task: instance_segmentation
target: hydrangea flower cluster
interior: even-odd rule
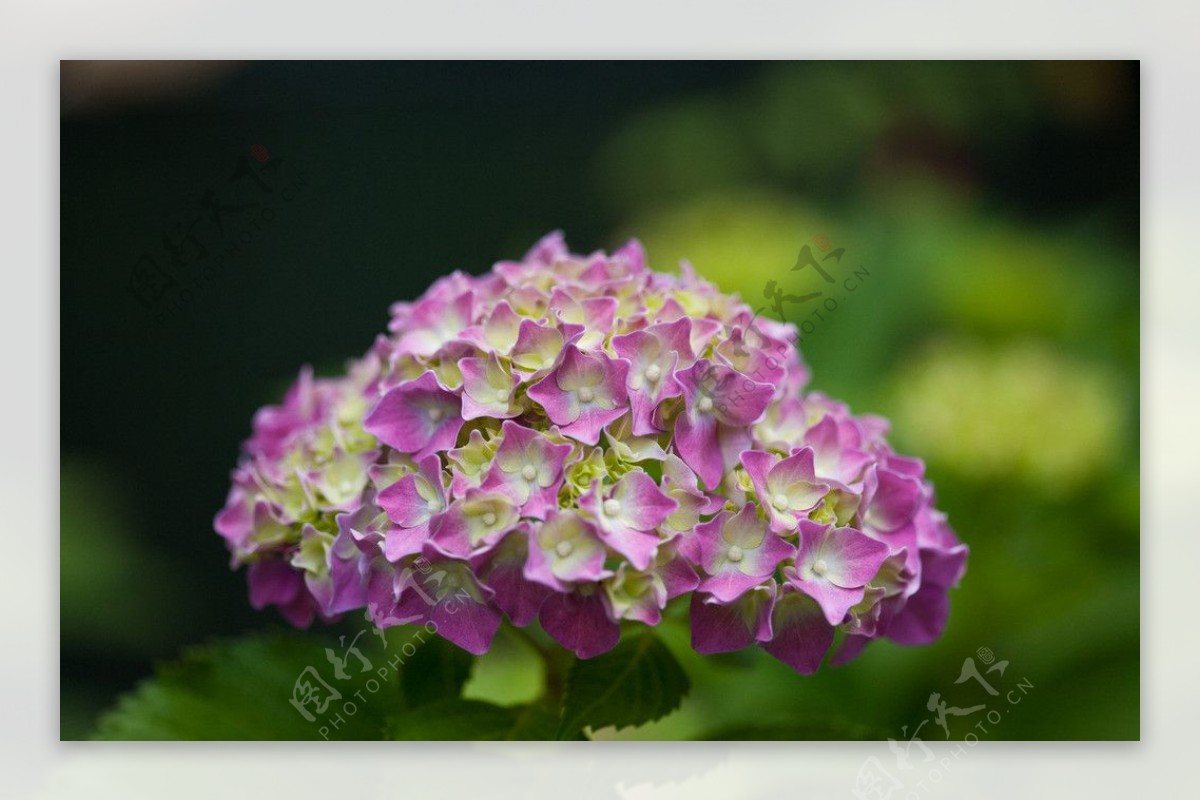
[[[214,521],[238,565],[247,565],[251,603],[258,609],[273,604],[296,627],[363,608],[378,627],[433,622],[442,636],[475,655],[486,651],[504,617],[519,628],[534,624],[583,659],[615,647],[623,620],[657,626],[669,601],[690,594],[692,645],[700,653],[730,652],[756,644],[803,674],[817,670],[840,628],[845,633],[833,662],[850,660],[874,637],[915,645],[938,637],[948,616],[947,593],[964,572],[966,552],[937,510],[921,461],[896,454],[885,441],[886,420],[852,416],[846,406],[818,393],[804,393],[810,374],[799,356],[795,326],[758,318],[753,309],[696,276],[685,262],[678,276],[651,272],[636,240],[611,254],[572,255],[558,233],[543,238],[520,262],[502,261],[484,276],[455,273],[438,280],[418,302],[394,304],[388,332],[340,378],[318,379],[305,369],[280,405],[259,410],[225,507]]]

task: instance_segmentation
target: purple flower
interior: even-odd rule
[[[439,635],[469,652],[477,655],[487,652],[501,621],[501,615],[490,601],[490,592],[479,583],[467,562],[448,557],[428,546],[422,554],[428,565],[428,575],[408,571],[408,580],[400,589],[398,602],[392,613],[396,620],[435,624]]]
[[[491,468],[481,485],[486,489],[498,488],[507,493],[520,508],[522,516],[541,519],[551,510],[557,508],[557,493],[562,481],[565,459],[572,449],[568,444],[553,442],[541,433],[506,420],[502,427],[502,442],[498,448]]]
[[[539,616],[539,622],[548,635],[582,659],[589,659],[609,651],[616,646],[620,638],[620,627],[609,614],[598,588],[593,585],[586,585],[578,591],[570,593],[552,593],[542,605]]]
[[[521,411],[513,403],[517,382],[507,367],[501,363],[497,355],[493,353],[485,358],[467,358],[458,363],[463,377],[462,416],[464,420],[483,418],[505,419],[517,416]]]
[[[822,478],[832,479],[845,484],[850,484],[858,480],[866,464],[870,463],[870,455],[860,449],[860,435],[851,421],[845,421],[840,423],[831,415],[826,415],[805,433],[803,442],[813,450],[816,474]]]
[[[515,371],[524,379],[542,375],[556,364],[559,356],[568,340],[559,328],[543,325],[525,318],[520,324],[517,338],[512,351],[512,361]]]
[[[784,573],[790,584],[816,601],[831,625],[841,624],[852,606],[863,600],[865,586],[876,574],[890,552],[886,545],[851,527],[834,527],[808,523],[801,527],[801,541],[794,567],[785,569]]]
[[[606,549],[593,525],[574,512],[554,512],[544,523],[532,530],[529,536],[528,556],[524,572],[525,577],[560,592],[570,592],[572,582],[596,582],[608,574],[604,567]]]
[[[402,333],[397,344],[397,350],[419,356],[429,356],[435,354],[441,346],[455,338],[461,330],[472,322],[474,295],[468,291],[454,297],[430,297],[409,306],[401,327],[400,320],[393,320],[393,326]]]
[[[383,551],[387,558],[394,561],[404,556],[420,553],[434,526],[441,518],[447,505],[440,461],[436,456],[429,456],[420,461],[418,472],[406,476],[380,493],[377,502],[394,524],[385,535]]]
[[[834,628],[827,620],[820,606],[807,595],[785,584],[780,591],[772,611],[771,624],[773,631],[772,640],[763,644],[764,649],[773,656],[803,675],[811,675],[817,671],[833,640]]]
[[[694,650],[703,654],[722,653],[740,650],[759,642],[769,642],[773,636],[771,616],[776,594],[776,584],[772,578],[767,580],[729,602],[723,602],[715,596],[697,592],[691,598],[691,640]]]
[[[602,428],[622,415],[627,410],[627,395],[625,384],[629,363],[619,359],[611,359],[604,355],[584,353],[573,345],[568,345],[563,352],[561,363],[544,378],[529,388],[528,396],[541,405],[552,422],[560,427],[563,434],[590,445],[597,445]]]
[[[712,514],[720,510],[722,503],[719,497],[710,497],[699,489],[696,475],[683,462],[678,456],[670,454],[662,461],[663,490],[677,504],[676,509],[661,523],[661,530],[668,533],[692,534],[703,515]]]
[[[788,458],[780,459],[763,451],[746,451],[741,454],[741,461],[752,482],[755,492],[769,516],[772,530],[778,533],[795,531],[802,516],[816,506],[830,489],[828,485],[816,481],[813,460],[813,451],[809,448],[803,448],[793,452]]]
[[[753,503],[745,505],[738,513],[721,512],[712,520],[697,527],[696,538],[699,544],[700,564],[707,576],[699,585],[699,590],[710,594],[720,602],[730,602],[770,577],[780,563],[794,555],[795,548],[773,533],[765,522],[758,518],[757,508]]]
[[[576,344],[582,349],[592,350],[600,346],[606,338],[613,325],[614,319],[619,303],[615,298],[606,296],[589,298],[579,301],[559,288],[554,288],[550,301],[550,310],[561,323],[581,328],[582,332]]]
[[[609,547],[627,559],[637,570],[644,570],[653,559],[660,539],[656,530],[677,506],[676,502],[663,493],[651,477],[643,471],[637,469],[627,474],[610,487],[604,487],[597,483],[579,499],[579,507],[591,513],[598,536]]]
[[[863,517],[864,524],[872,531],[883,533],[895,532],[910,523],[920,507],[923,491],[921,484],[917,479],[890,469],[872,466],[868,472],[863,491],[865,506]]]
[[[453,447],[463,423],[460,398],[439,385],[434,373],[430,371],[411,381],[406,382],[388,391],[364,420],[364,429],[389,446],[420,459],[433,453]]]
[[[323,385],[315,381],[311,367],[305,366],[297,380],[287,392],[282,405],[264,407],[255,414],[253,422],[254,435],[246,444],[246,450],[272,458],[281,457],[295,434],[320,419],[328,402],[327,393],[322,392]]]
[[[473,555],[490,548],[502,537],[514,528],[519,519],[517,506],[509,496],[500,492],[471,488],[449,506],[431,540],[432,544],[446,555],[463,557]]]
[[[677,368],[689,367],[694,360],[690,342],[691,322],[685,317],[669,323],[657,325],[612,338],[612,346],[615,352],[630,363],[626,382],[633,418],[632,433],[637,436],[656,434],[661,430],[653,423],[653,412],[663,400],[681,395],[682,389],[674,375]]]
[[[267,559],[250,564],[247,576],[251,606],[256,609],[262,609],[269,605],[275,605],[288,622],[298,628],[305,628],[310,625],[315,613],[315,601],[306,593],[303,575],[286,562],[273,559]]]
[[[948,592],[962,578],[967,552],[938,510],[921,461],[892,451],[883,418],[852,415],[847,405],[810,390],[795,326],[760,318],[748,305],[699,278],[686,262],[677,276],[652,272],[636,240],[613,253],[572,254],[557,231],[538,242],[521,260],[500,262],[484,275],[451,272],[415,301],[392,304],[389,327],[341,377],[318,378],[306,367],[280,403],[257,412],[224,506],[213,521],[237,569],[246,565],[252,606],[273,606],[296,627],[364,608],[378,627],[424,623],[472,654],[486,652],[503,618],[520,627],[539,623],[547,634],[582,659],[604,653],[619,642],[622,625],[659,626],[670,601],[690,594],[692,645],[703,654],[759,645],[803,674],[816,671],[840,628],[835,664],[847,661],[880,636],[908,645],[929,642],[941,634],[949,613]]]
[[[761,416],[771,399],[773,387],[756,382],[730,368],[701,359],[687,370],[677,372],[676,377],[682,388],[686,406],[675,422],[675,446],[680,456],[697,473],[706,488],[714,488],[720,483],[726,468],[718,432],[721,425],[745,430]]]
[[[471,562],[476,574],[485,585],[492,590],[495,603],[509,618],[514,625],[524,627],[536,620],[542,604],[553,591],[544,584],[528,580],[524,574],[524,567],[528,560],[529,528],[523,524],[503,537],[497,546],[472,558]]]

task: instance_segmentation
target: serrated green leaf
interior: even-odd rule
[[[405,710],[388,721],[386,733],[388,739],[437,741],[454,740],[505,740],[514,729],[518,721],[519,709],[502,707],[485,702],[455,698],[439,700],[419,708]]]
[[[407,704],[412,707],[418,707],[442,700],[458,698],[472,670],[474,659],[472,655],[439,637],[435,637],[423,644],[405,664],[401,682]]]
[[[682,668],[668,649],[649,631],[635,637],[624,639],[613,651],[589,660],[577,660],[573,665],[568,677],[562,717],[557,734],[559,739],[574,737],[588,725],[592,728],[637,726],[659,719],[678,708],[690,688],[690,683]]]
[[[113,740],[262,740],[379,739],[387,717],[398,711],[400,694],[394,669],[385,680],[377,672],[360,674],[339,682],[325,658],[326,647],[342,650],[331,640],[303,633],[241,638],[188,649],[180,661],[160,667],[158,674],[121,699],[114,709],[102,716],[95,738]],[[291,703],[300,674],[310,667],[342,696],[330,702],[322,714],[310,706],[311,722]],[[333,695],[313,682],[323,698]],[[368,678],[378,685],[375,693],[369,691]],[[332,719],[340,713],[342,721],[335,725]],[[348,714],[347,703],[353,704],[354,714]]]

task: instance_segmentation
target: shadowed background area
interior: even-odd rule
[[[1130,739],[1139,734],[1138,75],[1136,63],[706,63],[86,63],[63,64],[61,148],[61,733],[64,740],[90,736],[98,713],[188,644],[284,626],[273,611],[255,613],[212,525],[255,409],[276,400],[304,363],[331,374],[385,329],[389,302],[414,297],[451,269],[480,272],[560,227],[576,251],[615,247],[631,234],[643,240],[654,268],[670,271],[684,258],[721,287],[800,325],[814,387],[847,401],[855,412],[889,415],[897,449],[925,457],[942,508],[973,551],[943,639],[924,649],[875,644],[855,663],[804,679],[760,652],[705,659],[689,653],[686,630],[667,627],[663,635],[694,680],[682,711],[619,737],[906,737],[928,717],[931,692],[964,707],[980,699],[955,683],[964,661],[984,647],[1009,664],[1002,683],[1033,685],[988,739]],[[501,647],[467,689],[495,701],[527,694],[531,676],[518,649]],[[818,265],[792,269],[806,246]],[[974,724],[953,720],[956,740]],[[943,739],[931,722],[920,736]]]

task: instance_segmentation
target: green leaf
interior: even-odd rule
[[[659,719],[678,708],[690,688],[688,678],[669,650],[649,631],[634,637],[624,639],[613,651],[589,660],[576,660],[568,677],[562,717],[557,735],[560,740],[578,735],[587,725],[592,728],[637,726]]]
[[[462,699],[443,699],[420,707],[407,710],[389,719],[386,731],[387,739],[436,741],[457,740],[554,740],[558,721],[557,709],[543,702],[509,707],[505,707],[481,701]]]
[[[544,701],[523,705],[519,708],[518,715],[513,727],[508,734],[507,739],[512,740],[541,741],[555,740],[560,717],[557,705]],[[577,739],[587,739],[581,737]]]
[[[388,739],[437,741],[452,740],[506,740],[518,722],[519,710],[515,708],[507,708],[484,702],[454,698],[439,700],[421,707],[407,710],[389,719],[386,732]]]
[[[353,661],[347,668],[348,679],[338,681],[324,653],[327,647],[339,654],[344,650],[333,640],[300,633],[245,638],[187,649],[181,661],[160,667],[158,674],[121,699],[115,708],[101,717],[96,739],[114,740],[328,740],[379,739],[386,719],[401,706],[396,670],[378,673],[388,660],[372,651],[375,663],[369,672]],[[311,721],[291,703],[300,677],[309,668],[341,696],[337,698],[314,680],[311,684],[331,701],[322,713],[310,707]],[[340,713],[341,723],[333,723]]]
[[[406,661],[401,681],[405,699],[410,707],[419,707],[441,700],[458,698],[471,672],[474,661],[472,655],[441,638],[436,637],[423,644],[412,658]]]
[[[766,721],[759,723],[736,724],[722,727],[705,732],[694,739],[708,741],[799,741],[804,740],[847,741],[884,740],[888,734],[886,729],[839,719],[799,722]]]

